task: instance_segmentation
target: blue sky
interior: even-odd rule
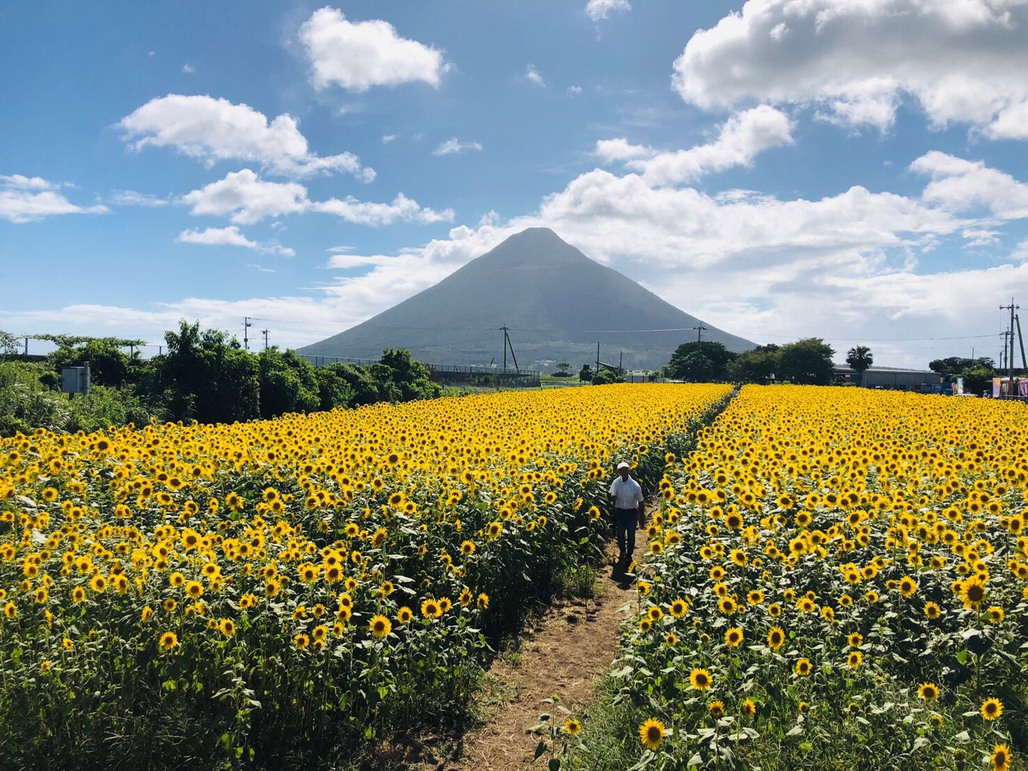
[[[181,318],[243,336],[243,317],[256,318],[249,335],[294,348],[344,330],[422,290],[525,227],[542,225],[691,314],[761,344],[823,336],[843,359],[850,346],[869,345],[879,365],[924,367],[933,357],[999,354],[1009,298],[1028,306],[1028,0],[762,0],[698,3],[675,0],[591,0],[495,2],[445,0],[321,3],[233,2],[71,3],[43,1],[0,5],[0,263],[5,281],[0,328],[13,334],[68,333],[141,338],[156,347]]]

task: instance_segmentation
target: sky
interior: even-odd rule
[[[870,347],[876,365],[920,368],[945,356],[1000,356],[1011,300],[1028,308],[1028,0],[517,0],[352,0],[330,4],[249,0],[78,3],[37,0],[0,5],[0,329],[19,336],[56,333],[141,339],[153,354],[182,320],[230,332],[251,347],[296,348],[346,330],[433,284],[525,227],[542,226],[703,321],[763,345],[819,336],[832,346],[838,363],[854,345]]]

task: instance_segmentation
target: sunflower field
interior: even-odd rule
[[[655,487],[671,453],[688,451],[701,425],[729,398],[729,386],[621,385],[530,393],[509,393],[361,408],[227,425],[155,425],[65,436],[41,431],[0,441],[0,767],[281,767],[313,758],[339,758],[412,725],[441,720],[468,703],[491,640],[510,629],[532,603],[552,592],[561,571],[600,557],[608,534],[602,514],[614,461],[630,459]]]
[[[587,769],[666,768],[991,769],[1023,768],[1028,751],[1028,508],[1028,411],[1024,404],[842,388],[745,386],[715,421],[700,432],[696,450],[668,465],[659,484],[662,502],[648,526],[648,560],[640,571],[638,616],[625,633],[623,653],[603,687],[606,703],[568,744],[568,764]]]

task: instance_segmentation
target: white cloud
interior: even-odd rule
[[[196,71],[196,67],[188,63],[185,63],[182,68],[182,72],[185,74],[194,74]]]
[[[526,68],[524,75],[523,74],[524,79],[539,87],[546,88],[547,86],[546,82],[542,75],[537,70],[534,65],[530,64]]]
[[[323,172],[344,171],[368,182],[374,178],[374,170],[362,166],[359,158],[350,152],[324,157],[311,153],[306,138],[300,133],[297,120],[286,113],[269,122],[266,116],[248,106],[206,96],[170,95],[150,100],[117,123],[134,149],[139,150],[149,146],[167,147],[211,165],[221,160],[239,160],[257,163],[269,171],[286,176],[303,176]]]
[[[441,77],[448,69],[441,52],[416,41],[400,37],[393,25],[381,20],[351,22],[337,9],[325,7],[318,10],[302,25],[299,35],[312,70],[311,83],[319,90],[335,85],[351,91],[364,92],[374,86],[393,86],[410,82],[424,82],[434,87],[439,85]]]
[[[891,127],[902,95],[913,95],[936,127],[956,122],[970,123],[992,138],[1026,138],[1024,115],[1028,108],[1028,49],[1024,36],[1028,23],[1028,3],[1024,0],[787,0],[747,0],[740,13],[728,14],[713,28],[695,33],[674,65],[673,84],[685,101],[703,108],[724,108],[748,102],[814,104],[825,118],[850,126],[870,125],[885,131]]]
[[[578,85],[571,85],[567,87],[567,93],[570,95],[575,96],[579,95],[583,92],[583,88]]]
[[[416,201],[399,193],[391,203],[362,202],[350,197],[343,200],[335,199],[310,204],[310,210],[331,214],[349,222],[373,226],[389,225],[399,221],[413,222],[427,224],[444,221],[452,221],[455,212],[449,209],[439,212],[420,206]]]
[[[607,18],[610,13],[617,12],[626,12],[632,9],[629,0],[588,0],[585,11],[588,16],[594,21],[599,21]]]
[[[386,144],[390,143],[394,141],[398,138],[398,134],[389,134],[387,135],[383,135],[381,139],[382,144]]]
[[[793,144],[791,120],[784,113],[767,106],[760,106],[733,116],[721,128],[718,138],[712,143],[670,153],[654,153],[651,149],[631,145],[621,139],[604,145],[597,144],[597,153],[605,157],[627,161],[629,167],[641,171],[644,177],[658,185],[681,183],[699,178],[708,174],[739,166],[750,166],[758,154],[769,148]]]
[[[60,186],[38,177],[27,177],[19,174],[0,176],[0,218],[16,224],[20,224],[37,221],[53,216],[71,214],[98,214],[110,212],[104,205],[81,206],[74,204],[63,195],[55,191]]]
[[[480,151],[484,148],[479,142],[467,142],[459,140],[456,138],[452,138],[439,144],[432,154],[436,156],[442,156],[461,153],[469,150]]]
[[[108,199],[110,204],[120,206],[131,206],[151,208],[155,208],[165,206],[171,202],[167,199],[149,194],[128,190],[114,190]]]
[[[986,167],[983,162],[974,162],[936,151],[932,151],[915,160],[909,167],[913,171],[929,175],[931,179],[924,192],[924,198],[950,211],[967,212],[983,207],[992,215],[1007,220],[1028,218],[1028,184],[1017,181],[1009,174]]]
[[[0,175],[0,186],[18,189],[37,190],[48,190],[55,189],[59,186],[44,179],[39,177],[29,177],[18,174],[12,175]]]
[[[232,222],[242,224],[253,224],[265,218],[305,212],[309,207],[306,187],[297,183],[279,183],[263,181],[250,168],[228,174],[225,178],[182,196],[182,201],[192,207],[191,213],[195,215],[228,216]]]
[[[605,140],[597,140],[594,154],[606,163],[621,162],[643,158],[651,158],[659,153],[653,148],[631,144],[625,137]]]
[[[238,246],[264,253],[276,254],[289,257],[295,256],[295,250],[275,243],[263,244],[251,240],[241,233],[236,225],[223,228],[207,228],[203,231],[195,230],[184,230],[174,240],[183,243],[218,246],[223,245]]]
[[[182,196],[182,203],[192,206],[190,214],[228,217],[232,223],[253,224],[267,218],[309,212],[327,213],[353,223],[377,226],[390,224],[400,221],[428,224],[453,219],[453,211],[449,209],[439,212],[421,206],[400,192],[391,203],[363,202],[351,196],[341,200],[312,201],[308,197],[307,189],[299,183],[282,183],[263,181],[250,168],[228,174],[223,179]]]

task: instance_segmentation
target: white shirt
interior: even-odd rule
[[[624,481],[619,474],[612,483],[609,489],[609,493],[615,497],[615,508],[635,510],[644,499],[641,487],[637,481],[630,477]]]

